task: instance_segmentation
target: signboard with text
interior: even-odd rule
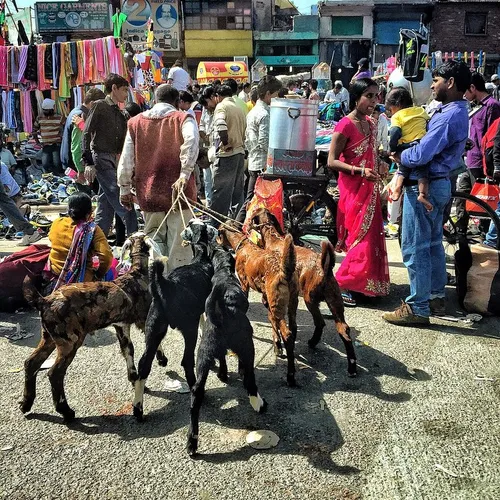
[[[156,50],[171,51],[180,51],[180,37],[179,4],[178,0],[122,0],[122,12],[128,17],[122,28],[122,37],[130,41],[135,48],[146,43],[149,18],[153,21],[153,27],[154,39],[152,48]]]
[[[73,31],[78,32],[83,31],[112,32],[111,9],[110,3],[106,0],[96,0],[92,1],[66,2],[39,2],[35,3],[35,14],[37,29],[40,33],[47,32],[64,32]]]

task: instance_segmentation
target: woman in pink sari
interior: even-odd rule
[[[346,252],[346,256],[337,271],[336,276],[346,305],[355,306],[356,303],[350,292],[357,292],[369,297],[388,295],[390,286],[387,255],[380,202],[380,175],[376,149],[377,126],[369,119],[376,105],[379,90],[376,83],[368,78],[362,78],[353,83],[350,89],[351,113],[339,121],[333,134],[328,160],[329,167],[339,172],[338,184],[340,193],[337,216],[338,242],[336,250]]]

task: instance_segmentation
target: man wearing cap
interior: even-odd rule
[[[500,84],[500,78],[498,74],[494,74],[491,78],[491,84],[492,82],[495,86],[494,90],[493,91],[493,97],[498,100],[500,100],[500,92],[499,88]]]
[[[60,156],[60,151],[63,123],[63,117],[55,113],[55,101],[49,98],[45,98],[42,103],[42,110],[43,114],[36,118],[34,125],[34,132],[38,132],[40,136],[39,142],[42,144],[42,165],[46,172],[52,173],[58,175],[63,175]]]
[[[349,92],[344,88],[341,80],[337,80],[334,84],[334,88],[326,92],[325,98],[325,102],[329,102],[338,103],[342,105],[342,109],[347,113],[349,108]]]
[[[192,84],[191,78],[189,74],[182,66],[182,61],[178,58],[170,70],[167,79],[167,83],[172,86],[179,91],[186,91],[188,86]]]

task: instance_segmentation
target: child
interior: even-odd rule
[[[387,96],[386,101],[386,109],[391,119],[390,138],[389,143],[390,151],[398,153],[410,147],[425,135],[427,123],[430,118],[423,108],[413,105],[412,97],[407,89],[398,87],[391,90]],[[418,201],[422,203],[428,211],[433,211],[433,206],[428,199],[428,170],[424,167],[416,169],[415,173],[417,174],[419,191]],[[395,201],[399,199],[401,195],[404,180],[409,178],[410,170],[399,165],[396,181],[396,186],[391,197]]]

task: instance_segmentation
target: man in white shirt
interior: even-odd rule
[[[248,83],[243,84],[242,89],[238,96],[242,101],[246,103],[250,101],[250,98],[251,84],[247,82]]]
[[[334,88],[326,93],[324,101],[327,102],[331,102],[338,103],[342,104],[342,109],[343,107],[344,112],[348,112],[349,108],[349,92],[343,86],[341,80],[336,80],[334,86]]]
[[[187,87],[192,84],[191,78],[188,72],[182,68],[182,61],[178,59],[170,70],[167,79],[167,83],[172,86],[179,91],[187,90]]]

